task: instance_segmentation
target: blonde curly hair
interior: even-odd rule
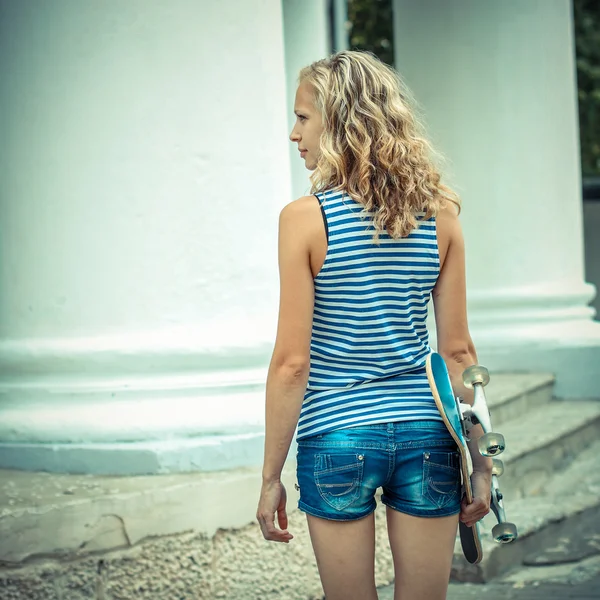
[[[425,212],[425,220],[434,216],[450,201],[460,210],[459,196],[440,182],[441,177],[432,160],[433,150],[421,133],[422,127],[415,115],[414,103],[406,86],[397,72],[370,52],[358,51],[342,51],[315,62],[299,71],[299,84],[308,84],[312,88],[315,108],[320,112],[323,124],[323,132],[320,138],[320,155],[310,179],[312,186],[311,193],[334,189],[342,189],[363,206],[365,211],[374,213],[375,241],[384,230],[393,238],[405,237],[419,225],[418,213]]]

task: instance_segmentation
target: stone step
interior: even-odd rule
[[[509,578],[489,583],[466,583],[454,582],[450,583],[446,599],[453,600],[598,600],[600,587],[600,557],[594,557],[579,563],[538,569],[530,568],[515,574]],[[389,585],[378,589],[378,600],[394,600],[394,585]]]
[[[492,514],[484,519],[482,537],[484,560],[478,565],[470,565],[465,561],[458,539],[455,550],[452,577],[455,581],[485,582],[506,576],[525,567],[539,566],[585,560],[600,553],[600,441],[595,441],[579,451],[578,456],[566,468],[551,475],[549,469],[545,485],[539,486],[536,491],[530,490],[527,496],[516,498],[506,497],[507,518],[518,526],[519,538],[511,544],[501,545],[493,541],[491,531],[496,522]],[[534,433],[540,428],[538,423],[529,427]],[[600,410],[600,402],[596,403]]]
[[[552,399],[555,380],[554,375],[547,373],[491,373],[490,381],[485,389],[487,402],[491,413],[492,423],[495,429],[502,431],[502,425],[511,420],[517,415],[527,413],[544,405]]]
[[[499,480],[500,487],[507,497],[508,501],[521,497],[551,493],[550,486],[556,485],[553,475],[569,466],[581,451],[600,438],[600,400],[553,400],[547,404],[524,414],[516,415],[501,428],[506,441],[506,449],[500,457],[505,464],[505,471]]]
[[[530,586],[538,586],[542,583],[563,584],[571,586],[576,586],[600,578],[600,554],[597,549],[595,553],[580,559],[572,555],[566,555],[564,561],[558,560],[552,563],[529,566],[512,572],[501,578],[499,582],[521,587]],[[596,599],[600,594],[600,581],[598,582]]]

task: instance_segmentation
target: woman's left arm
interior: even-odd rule
[[[310,263],[310,217],[302,198],[284,207],[281,213],[279,223],[279,251],[280,297],[279,316],[276,340],[267,378],[266,393],[265,449],[262,476],[263,482],[257,515],[264,537],[273,541],[289,542],[293,536],[287,531],[286,492],[281,480],[281,475],[297,424],[306,388],[310,365],[310,346],[314,301],[314,286]],[[279,529],[275,528],[274,517],[276,512]]]

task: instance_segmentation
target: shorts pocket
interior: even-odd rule
[[[439,450],[435,451],[428,451],[423,453],[423,495],[438,508],[445,508],[453,503],[457,503],[460,498],[460,480],[459,457],[458,452],[454,451],[448,451]]]
[[[327,504],[336,510],[343,510],[351,505],[359,496],[363,473],[364,457],[359,454],[339,454],[315,454],[315,462],[314,475],[316,486],[321,497]]]

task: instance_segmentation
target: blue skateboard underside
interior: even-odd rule
[[[436,353],[432,353],[430,359],[431,369],[442,405],[449,425],[462,445],[466,445],[461,421],[456,400],[454,396],[448,371],[445,363],[441,356]]]

